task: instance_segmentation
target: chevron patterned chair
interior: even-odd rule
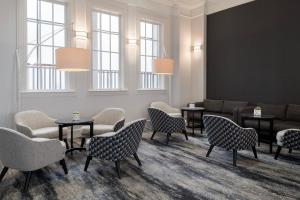
[[[121,161],[130,156],[133,155],[140,167],[142,165],[138,157],[137,152],[142,136],[146,121],[146,119],[140,119],[131,122],[116,132],[112,132],[106,133],[92,137],[87,143],[87,158],[85,166],[84,171],[87,171],[90,162],[92,158],[96,158],[105,160],[114,161],[116,166],[117,173],[119,178],[121,178],[120,169],[120,161]]]
[[[282,149],[284,147],[289,149],[289,153],[292,153],[292,150],[300,150],[300,129],[287,129],[278,132],[276,137],[278,146],[275,156],[276,161]]]
[[[148,111],[150,118],[152,126],[153,132],[151,139],[152,140],[157,132],[167,133],[167,144],[169,143],[169,139],[172,133],[179,132],[183,133],[185,136],[187,141],[188,139],[188,138],[185,125],[185,121],[183,117],[174,117],[159,109],[153,108],[148,108]]]
[[[238,125],[230,119],[224,117],[213,115],[204,115],[203,120],[206,131],[210,145],[211,145],[207,153],[206,157],[210,157],[209,156],[212,150],[215,146],[223,148],[227,150],[233,150],[233,166],[236,166],[237,154],[237,150],[246,150],[252,148],[255,158],[257,159],[257,155],[255,145],[256,147],[257,136],[258,138],[256,131],[252,128],[243,128]]]

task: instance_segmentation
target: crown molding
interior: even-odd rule
[[[221,0],[223,1],[217,0],[207,0],[206,6],[205,10],[207,15],[211,14],[224,10],[237,6],[254,1],[255,0]]]

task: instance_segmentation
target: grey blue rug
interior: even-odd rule
[[[165,146],[165,135],[158,133],[153,141],[150,140],[151,133],[144,133],[143,140],[140,146],[138,154],[144,166],[139,167],[133,157],[121,163],[122,179],[117,179],[113,162],[95,160],[91,161],[88,172],[83,171],[86,156],[84,152],[76,152],[72,155],[67,155],[66,159],[69,170],[69,174],[65,176],[59,164],[55,164],[38,171],[33,174],[31,183],[27,194],[20,193],[25,180],[23,173],[11,169],[0,184],[0,199],[59,199],[66,200],[89,199],[151,199],[155,200],[164,199],[185,199],[189,200],[198,199],[258,199],[262,200],[291,199],[300,199],[300,151],[290,154],[285,149],[277,161],[273,159],[273,155],[268,154],[268,146],[257,147],[259,160],[255,160],[251,151],[243,151],[239,152],[237,167],[232,167],[232,152],[227,152],[217,148],[213,150],[209,158],[205,157],[209,145],[205,136],[190,137],[187,142],[182,134],[174,134],[171,138],[169,146]]]

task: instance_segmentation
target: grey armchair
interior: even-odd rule
[[[87,171],[90,161],[94,158],[102,159],[112,161],[116,162],[115,163],[118,176],[121,178],[120,169],[120,161],[124,160],[127,157],[133,155],[136,160],[140,166],[142,165],[138,157],[137,152],[142,136],[146,121],[145,119],[139,119],[141,120],[136,120],[128,124],[116,132],[112,132],[92,137],[87,143],[87,158],[85,166],[84,171]]]
[[[4,128],[0,128],[0,159],[4,167],[1,173],[0,178],[0,182],[4,177],[9,168],[10,168],[22,171],[26,173],[26,180],[23,191],[26,192],[28,189],[29,183],[31,178],[32,172],[59,161],[63,168],[66,175],[68,171],[64,160],[66,147],[64,143],[60,141],[55,139],[37,138],[30,138],[16,131],[10,129]]]
[[[281,131],[278,132],[276,137],[278,146],[275,156],[276,161],[277,159],[280,154],[282,147],[287,148],[289,149],[289,153],[292,153],[292,150],[300,150],[300,129],[289,129]]]
[[[236,166],[237,154],[237,150],[246,150],[252,148],[255,158],[257,158],[257,153],[255,148],[257,139],[257,135],[256,131],[252,128],[243,128],[241,127],[231,120],[224,117],[213,115],[204,115],[203,120],[206,131],[208,138],[208,140],[211,145],[207,153],[206,157],[210,157],[209,156],[214,146],[218,146],[227,150],[233,150],[233,165]]]

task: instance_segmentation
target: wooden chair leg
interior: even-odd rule
[[[277,160],[278,157],[281,151],[282,147],[280,146],[278,146],[274,159]]]
[[[85,164],[84,171],[87,171],[89,164],[92,159],[92,156],[88,156]]]
[[[120,161],[115,161],[115,164],[118,177],[121,179],[120,165]]]
[[[206,157],[210,157],[209,156],[214,147],[214,145],[210,145],[209,149],[206,155]]]
[[[184,134],[187,141],[188,139],[187,131],[185,130],[182,131]]]
[[[64,159],[63,159],[61,160],[60,161],[60,165],[61,165],[63,169],[65,174],[68,174],[68,170]]]
[[[292,149],[289,149],[289,153],[292,153]]]
[[[85,140],[84,136],[81,140],[81,144],[80,147],[83,148],[85,143],[86,138]]]
[[[170,136],[172,134],[168,133],[167,134],[167,142],[166,140],[167,146],[169,144]]]
[[[235,148],[233,151],[233,166],[237,167],[236,166],[237,156],[237,151]]]
[[[156,133],[156,131],[153,131],[153,133],[151,137],[151,139],[152,141]]]
[[[7,172],[9,168],[8,167],[4,167],[0,175],[0,182],[1,182]]]
[[[26,172],[26,177],[25,184],[23,190],[24,194],[25,193],[28,191],[30,180],[31,180],[32,172],[30,171],[31,172]]]
[[[255,158],[258,159],[257,154],[256,147],[254,145],[252,148],[253,153]]]
[[[136,153],[132,155],[134,155],[134,157],[139,165],[140,166],[142,166],[142,164],[140,160],[139,159],[138,155]]]

